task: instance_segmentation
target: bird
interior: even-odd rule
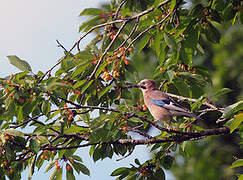
[[[161,91],[157,88],[156,84],[153,80],[149,79],[145,79],[140,81],[137,85],[138,88],[140,88],[143,94],[144,102],[156,122],[161,121],[166,124],[170,125],[171,122],[174,116],[181,116],[192,117],[196,119],[201,119],[201,118],[195,115],[186,108],[179,104],[174,100],[167,94]],[[170,128],[169,126],[167,127]]]

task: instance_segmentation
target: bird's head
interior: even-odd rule
[[[143,79],[145,80],[141,80],[138,84],[138,87],[144,92],[146,90],[158,88],[156,87],[156,83],[152,80],[148,79]]]

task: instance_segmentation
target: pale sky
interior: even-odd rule
[[[44,72],[57,62],[56,61],[63,55],[63,50],[57,47],[56,40],[59,40],[68,50],[79,37],[78,28],[83,19],[77,16],[84,8],[93,7],[98,7],[100,3],[109,0],[104,0],[100,1],[96,0],[2,0],[0,8],[0,21],[1,25],[0,30],[0,77],[4,77],[14,73],[19,72],[19,70],[10,64],[5,56],[12,55],[16,55],[20,58],[27,61],[31,66],[34,73],[37,73],[39,69]],[[121,166],[130,167],[130,163],[134,163],[134,159],[137,158],[142,162],[146,161],[151,156],[143,146],[139,146],[134,152],[132,156],[118,162],[116,160],[118,157],[111,159],[113,160],[107,159],[94,163],[92,159],[88,154],[89,148],[83,149],[76,153],[84,160],[84,164],[91,170],[91,177],[80,175],[76,176],[76,179],[96,180],[100,179],[104,180],[115,179],[114,177],[109,176],[113,170]],[[37,169],[32,179],[35,180],[48,179],[51,173],[44,173],[44,165],[39,173]],[[29,171],[28,169],[22,176],[22,179],[27,179]],[[80,44],[83,45],[89,40],[87,39]],[[63,173],[63,180],[67,176]],[[166,179],[172,179],[170,175]]]

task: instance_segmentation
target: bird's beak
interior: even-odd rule
[[[147,88],[139,83],[135,86],[137,86],[137,88],[145,89]]]
[[[128,85],[127,88],[139,88],[146,89],[146,87],[145,86],[141,86],[140,84],[135,85],[130,83],[125,83]]]

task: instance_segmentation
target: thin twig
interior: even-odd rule
[[[93,31],[98,28],[99,28],[109,25],[119,23],[121,23],[125,21],[121,19],[118,20],[110,21],[106,23],[100,24],[93,27],[89,30],[76,41],[69,51],[70,52],[77,46],[78,46],[81,40]]]
[[[137,17],[135,24],[133,28],[127,38],[123,41],[121,45],[117,48],[116,48],[115,52],[116,51],[120,48],[123,47],[128,40],[129,39],[130,39],[132,35],[136,30],[138,26],[139,23],[139,19],[141,18]]]
[[[91,80],[97,71],[103,60],[105,56],[108,52],[117,38],[119,34],[120,34],[122,30],[128,22],[129,21],[125,20],[119,29],[115,36],[107,47],[99,60],[96,65],[93,71],[89,77],[88,79]]]
[[[133,145],[132,147],[128,154],[118,159],[115,160],[118,161],[122,160],[126,158],[132,154],[135,148]]]
[[[118,16],[118,14],[124,4],[125,4],[126,0],[123,0],[119,5],[115,13],[114,19],[116,20]]]
[[[125,52],[126,52],[128,48],[130,48],[131,45],[134,44],[135,40],[136,41],[142,36],[150,30],[157,26],[161,24],[169,17],[171,13],[168,13],[164,19],[157,23],[153,25],[152,25],[143,31],[134,38],[125,49],[123,53],[120,54],[121,57]]]
[[[73,54],[72,54],[68,51],[67,50],[57,39],[56,41],[58,45],[58,47],[60,47],[68,54],[72,57],[73,57]]]
[[[116,20],[105,23],[98,25],[97,25],[93,27],[89,30],[75,42],[75,43],[71,48],[69,51],[70,52],[77,46],[79,46],[80,41],[94,30],[98,28],[99,28],[112,24],[121,23],[128,20],[129,21],[136,19],[139,17],[141,17],[151,12],[155,9],[155,7],[151,7],[153,8],[150,8],[142,12],[128,18]],[[158,9],[159,8],[164,5],[170,2],[172,0],[167,0],[163,2],[158,5]]]
[[[197,99],[189,98],[173,94],[169,93],[165,93],[167,94],[173,98],[179,99],[178,100],[183,102],[184,101],[197,102],[198,100]],[[222,112],[224,111],[220,108],[215,107],[217,106],[211,104],[207,102],[204,102],[203,105],[205,105],[211,108],[212,109]]]

